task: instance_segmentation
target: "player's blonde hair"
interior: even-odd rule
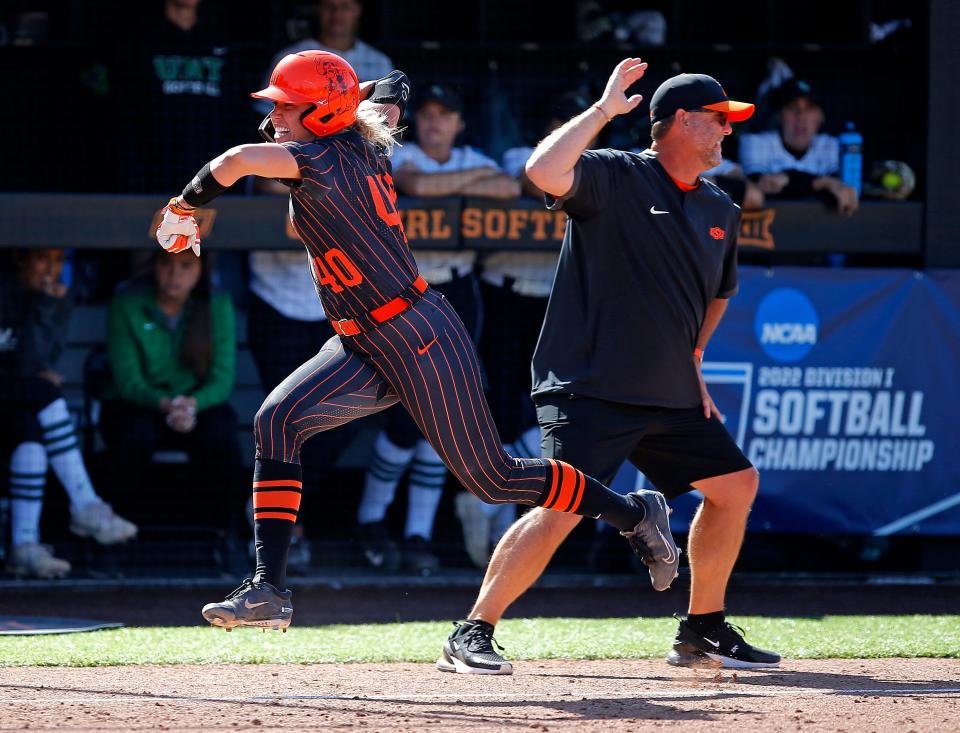
[[[373,145],[383,150],[386,155],[390,155],[397,142],[394,135],[400,133],[400,128],[392,128],[386,116],[378,110],[367,106],[363,106],[358,109],[354,126],[358,133]]]

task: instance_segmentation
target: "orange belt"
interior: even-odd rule
[[[423,276],[418,276],[400,295],[362,316],[352,319],[331,320],[331,325],[336,333],[342,336],[354,336],[372,329],[406,311],[416,303],[429,286]]]

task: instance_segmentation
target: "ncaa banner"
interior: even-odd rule
[[[926,271],[740,267],[740,288],[708,347],[703,369],[708,386],[735,439],[761,473],[760,492],[748,525],[749,531],[792,533],[845,533],[887,535],[905,532],[932,535],[960,535],[960,444],[955,436],[960,409],[960,271]],[[684,531],[700,498],[696,494],[675,501],[674,529]]]

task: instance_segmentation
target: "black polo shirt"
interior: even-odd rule
[[[684,193],[658,162],[653,150],[637,153],[609,150],[585,151],[576,166],[573,187],[563,199],[547,199],[550,209],[561,209],[569,215],[557,273],[533,362],[533,395],[566,392],[629,404],[686,408],[697,406],[701,401],[692,354],[708,303],[717,298],[728,298],[737,292],[736,245],[741,211],[722,190],[702,178],[695,189]]]

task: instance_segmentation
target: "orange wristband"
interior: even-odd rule
[[[693,354],[698,361],[698,362],[702,363],[704,354],[704,350],[698,347],[693,350]]]
[[[169,210],[179,216],[192,216],[195,210],[194,208],[187,209],[176,203],[178,197],[174,197],[169,200],[168,205]]]

